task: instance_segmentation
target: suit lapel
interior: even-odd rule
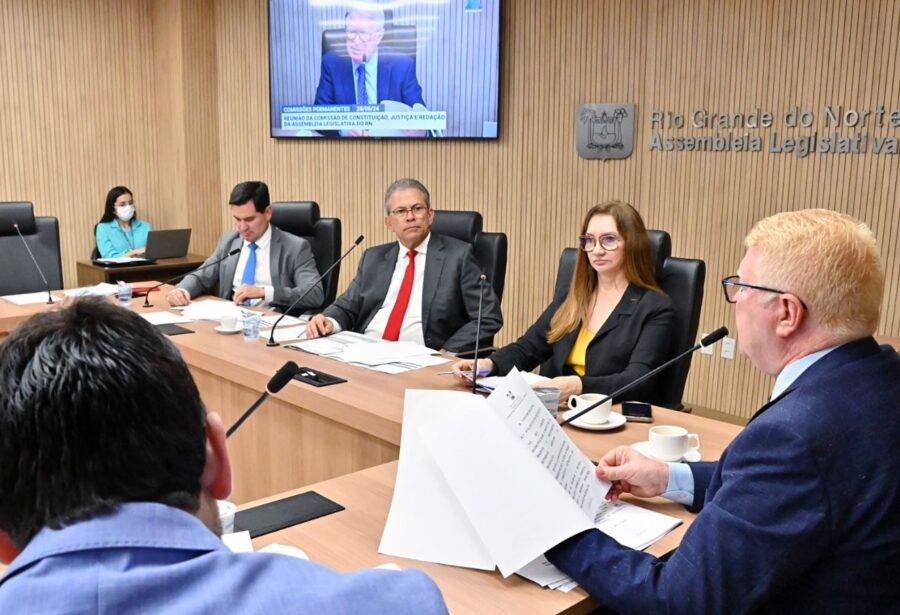
[[[280,276],[283,268],[279,266],[281,259],[283,248],[278,228],[272,227],[272,234],[270,240],[270,274],[273,287],[285,286],[281,283]]]
[[[432,234],[428,244],[428,250],[426,254],[426,261],[424,273],[422,297],[422,315],[423,331],[427,329],[427,323],[429,322],[430,310],[441,276],[445,257],[444,250],[444,243],[441,237],[436,235]]]
[[[221,276],[219,281],[220,291],[220,297],[226,299],[231,299],[233,295],[233,281],[234,277],[240,257],[240,252],[233,257],[230,257],[224,260],[220,267]],[[243,239],[237,233],[229,245],[228,251],[238,248],[242,248]]]
[[[366,315],[365,320],[361,322],[357,330],[363,332],[377,313],[383,306],[389,289],[392,276],[397,263],[399,251],[399,244],[395,242],[386,251],[375,266],[375,270],[372,275],[371,288],[371,295],[373,299],[368,306],[363,306],[362,312]]]

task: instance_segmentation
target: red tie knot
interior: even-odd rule
[[[417,251],[413,249],[410,249],[407,254],[409,258],[411,261],[414,260],[415,256],[417,255]]]

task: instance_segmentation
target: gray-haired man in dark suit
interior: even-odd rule
[[[218,266],[211,266],[188,274],[177,287],[168,293],[167,300],[171,306],[187,305],[193,297],[213,293],[224,299],[231,299],[238,304],[270,305],[287,306],[314,285],[299,307],[311,309],[322,304],[324,296],[310,243],[304,239],[277,229],[270,224],[271,212],[269,192],[265,183],[257,181],[239,183],[233,190],[229,202],[237,230],[224,234],[214,252],[203,265],[222,259],[231,251],[240,248],[240,253],[222,260]]]
[[[312,338],[344,330],[350,330],[382,339],[412,341],[437,349],[460,351],[474,346],[480,287],[481,270],[473,254],[473,246],[463,241],[429,232],[434,216],[427,188],[415,179],[399,179],[389,186],[384,197],[385,225],[396,234],[398,241],[370,248],[363,254],[356,276],[346,291],[321,313],[313,317],[307,325],[307,336]],[[490,284],[485,284],[482,313],[481,340],[492,337],[503,326],[499,304]]]

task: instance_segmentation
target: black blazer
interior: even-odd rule
[[[609,394],[661,364],[671,356],[671,328],[675,319],[671,301],[667,296],[630,283],[620,301],[588,346],[586,354],[585,376],[581,377],[583,392]],[[506,375],[515,365],[520,371],[530,371],[542,363],[548,362],[542,372],[546,376],[576,375],[566,360],[579,334],[579,329],[575,329],[553,344],[546,341],[551,319],[561,304],[561,300],[552,302],[522,337],[492,354],[489,358],[495,363],[495,373]],[[655,376],[624,395],[624,399],[656,402],[661,398]]]
[[[481,270],[474,256],[472,244],[450,237],[432,233],[429,241],[423,281],[422,306],[423,335],[426,346],[435,349],[446,349],[456,352],[474,347],[479,297],[479,282]],[[359,264],[357,274],[346,291],[324,310],[325,316],[336,319],[342,329],[363,332],[384,302],[399,253],[398,241],[366,249]],[[482,341],[491,339],[502,326],[502,318],[499,305],[490,283],[485,283],[480,334]]]

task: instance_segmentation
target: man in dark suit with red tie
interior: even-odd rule
[[[349,330],[391,341],[402,340],[416,342],[432,348],[458,351],[474,347],[480,287],[481,270],[474,256],[472,244],[430,232],[434,216],[427,188],[415,179],[399,179],[389,186],[385,195],[385,225],[395,233],[398,241],[370,248],[363,254],[356,276],[346,291],[321,313],[311,318],[307,326],[307,337],[313,338],[343,330]],[[485,284],[482,307],[481,340],[490,338],[503,326],[499,305],[490,284]]]

